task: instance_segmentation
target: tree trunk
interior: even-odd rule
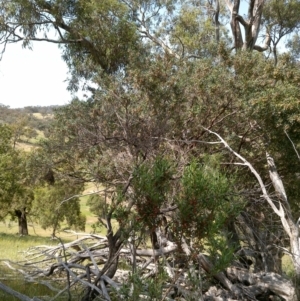
[[[265,39],[264,45],[260,46],[256,44],[262,21],[262,13],[264,5],[265,0],[250,0],[248,6],[248,15],[247,20],[241,15],[239,14],[240,8],[240,4],[241,0],[234,0],[232,1],[228,0],[224,0],[231,13],[231,20],[230,22],[232,35],[234,43],[234,48],[237,50],[248,50],[252,51],[254,49],[261,52],[267,50],[270,44],[270,37],[268,33]],[[242,29],[243,27],[243,35],[242,33]]]
[[[293,264],[295,271],[295,279],[298,297],[300,296],[300,253],[299,238],[300,236],[299,229],[298,225],[289,220],[290,227],[291,231],[290,238],[291,251]]]
[[[15,212],[16,215],[18,219],[19,233],[19,235],[28,235],[28,230],[26,214],[26,208],[21,209],[23,210],[16,209]]]

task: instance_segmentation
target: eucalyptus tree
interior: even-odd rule
[[[74,1],[17,0],[13,1],[1,1],[1,41],[4,51],[8,43],[21,42],[24,47],[31,47],[33,41],[46,41],[63,45],[63,55],[73,73],[84,78],[91,78],[91,72],[86,71],[91,68],[96,73],[99,67],[106,72],[110,73],[127,64],[132,51],[138,51],[147,44],[153,49],[172,55],[178,58],[204,56],[208,56],[207,45],[213,46],[224,40],[229,45],[232,40],[234,49],[243,49],[265,51],[272,45],[273,53],[276,54],[276,48],[283,37],[296,31],[299,27],[299,4],[297,0],[283,1],[271,1],[253,0],[248,3],[240,0],[230,1],[186,1],[170,0],[166,1],[154,0],[137,1],[133,0],[107,0],[99,2],[91,1]],[[230,40],[227,28],[230,22]],[[265,41],[260,45],[261,40]]]
[[[84,300],[93,299],[100,289],[104,292],[102,275],[113,279],[119,269],[120,253],[125,244],[131,244],[133,273],[139,273],[139,268],[135,260],[135,251],[151,237],[153,261],[159,265],[155,255],[164,254],[164,247],[176,250],[174,262],[190,271],[191,266],[197,264],[216,277],[227,291],[236,294],[236,286],[205,261],[204,246],[211,250],[210,258],[217,267],[228,264],[234,254],[238,260],[232,262],[250,272],[250,256],[255,271],[282,272],[272,260],[274,252],[287,246],[272,243],[276,237],[286,237],[286,227],[279,227],[282,215],[270,213],[261,197],[261,191],[252,177],[232,164],[235,156],[224,152],[219,141],[214,141],[208,133],[212,131],[230,143],[237,153],[251,158],[258,171],[263,174],[265,169],[265,151],[271,152],[284,178],[287,191],[291,193],[292,214],[296,215],[299,186],[295,175],[297,168],[291,155],[299,143],[299,71],[295,62],[287,55],[278,56],[276,48],[283,37],[298,29],[298,2],[252,1],[248,3],[248,16],[242,16],[240,1],[211,2],[177,1],[42,1],[1,1],[1,23],[2,43],[21,42],[28,47],[32,41],[46,41],[60,44],[71,74],[70,89],[77,89],[82,81],[91,94],[86,100],[76,99],[56,112],[52,128],[37,154],[44,170],[52,170],[59,183],[73,182],[77,185],[87,182],[95,182],[103,187],[99,200],[98,219],[107,227],[107,258],[96,277],[89,278]],[[267,291],[254,285],[251,298]],[[276,294],[277,290],[264,282],[264,288]],[[271,58],[263,54],[271,45],[273,54]],[[226,21],[231,23],[231,36],[226,27]],[[265,42],[260,46],[260,34]],[[281,253],[275,258],[281,263]],[[281,14],[291,17],[288,22]],[[114,228],[113,219],[119,223]]]

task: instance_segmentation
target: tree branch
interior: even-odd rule
[[[208,129],[204,129],[207,131],[211,134],[217,136],[227,150],[242,161],[242,165],[246,166],[249,168],[256,178],[259,184],[263,194],[263,198],[265,199],[272,209],[280,218],[282,222],[282,224],[286,232],[289,236],[291,238],[292,236],[291,229],[289,224],[285,216],[285,211],[280,201],[279,204],[279,210],[276,206],[268,194],[265,186],[263,182],[261,177],[251,164],[243,157],[232,149],[224,139],[218,134]]]

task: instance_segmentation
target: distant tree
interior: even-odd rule
[[[73,185],[56,182],[55,184],[51,185],[38,186],[34,191],[35,200],[32,209],[32,214],[35,220],[45,229],[52,228],[52,237],[54,238],[56,234],[61,228],[62,223],[65,222],[67,227],[74,228],[74,230],[80,230],[84,231],[85,227],[85,216],[82,215],[80,211],[80,202],[79,198],[73,196],[80,192],[83,188]]]
[[[12,129],[13,143],[14,147],[16,147],[18,142],[27,142],[28,140],[37,136],[37,131],[30,126],[30,117],[28,116],[25,116],[21,117],[10,125],[11,131]]]
[[[27,215],[30,210],[33,199],[33,195],[30,178],[29,179],[28,170],[26,164],[28,154],[22,152],[14,147],[13,137],[11,128],[5,125],[0,125],[0,139],[1,143],[0,150],[0,171],[1,175],[0,180],[1,185],[0,194],[0,216],[3,220],[8,214],[13,219],[17,218],[19,226],[19,235],[28,235],[27,219]]]

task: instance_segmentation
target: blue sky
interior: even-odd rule
[[[41,42],[36,42],[33,46],[33,51],[22,48],[21,43],[8,45],[6,51],[0,64],[0,103],[14,108],[28,106],[62,105],[68,103],[72,98],[71,94],[67,90],[67,85],[66,81],[68,69],[65,63],[61,58],[61,53],[56,44]]]

